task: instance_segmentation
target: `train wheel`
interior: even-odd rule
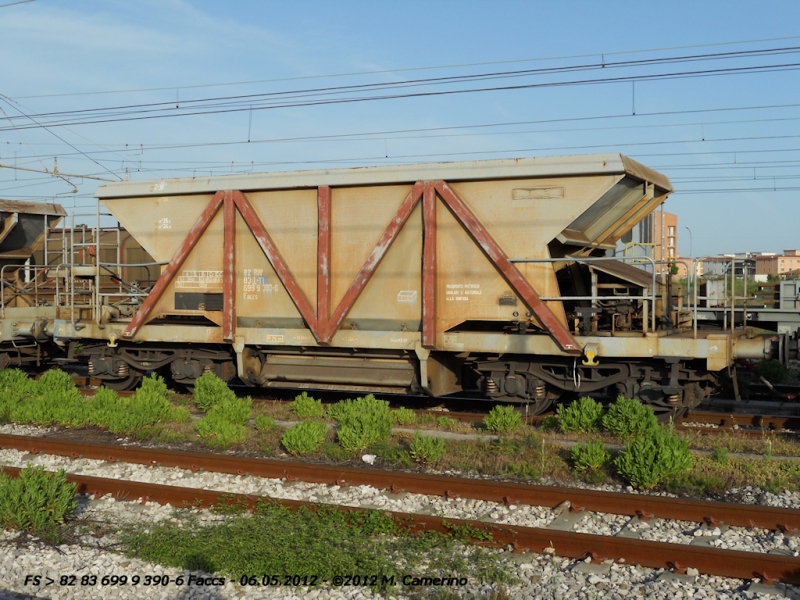
[[[515,409],[525,421],[527,417],[532,417],[537,416],[547,411],[552,405],[561,395],[561,391],[548,389],[544,398],[536,399],[526,403],[516,404]]]
[[[689,410],[687,406],[678,405],[678,406],[649,403],[648,405],[652,408],[659,422],[660,423],[664,424],[675,421],[685,414]]]
[[[138,386],[141,382],[143,377],[142,374],[134,371],[130,371],[129,375],[124,378],[117,379],[101,380],[103,385],[108,388],[117,391],[124,391],[131,390]]]

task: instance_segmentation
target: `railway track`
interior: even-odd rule
[[[800,584],[800,557],[715,548],[711,546],[637,539],[636,524],[666,520],[694,521],[701,528],[743,527],[774,530],[788,536],[800,529],[800,510],[565,488],[323,465],[97,444],[86,444],[17,436],[2,435],[0,445],[33,455],[50,454],[66,457],[101,460],[111,463],[124,462],[157,467],[177,467],[195,472],[202,471],[315,483],[339,488],[365,486],[382,489],[389,495],[424,494],[455,500],[468,498],[512,506],[529,505],[561,509],[547,527],[529,527],[460,519],[446,519],[450,524],[490,530],[493,544],[513,547],[516,551],[547,552],[569,558],[599,558],[680,572],[689,567],[701,573],[741,579],[779,580],[784,583]],[[96,495],[113,494],[116,498],[145,499],[177,506],[199,502],[206,506],[219,502],[222,492],[74,475],[70,477],[87,493]],[[605,536],[571,531],[572,525],[591,513],[611,513],[629,518],[628,524],[615,535]],[[445,531],[442,516],[392,513],[397,520],[411,518],[415,529]],[[258,499],[252,495],[224,493],[228,500],[252,504]],[[301,501],[280,500],[290,506],[306,505]]]

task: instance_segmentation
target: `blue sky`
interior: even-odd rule
[[[4,58],[0,64],[0,164],[49,171],[57,158],[60,173],[115,179],[126,176],[143,179],[202,174],[620,151],[670,176],[676,189],[666,208],[680,216],[680,253],[690,253],[686,225],[691,226],[693,255],[743,251],[779,251],[800,246],[800,100],[797,65],[800,61],[800,2],[621,2],[617,1],[503,2],[310,2],[142,0],[71,1],[39,0],[0,8],[0,32]],[[362,85],[396,86],[403,81],[551,68],[584,67],[605,63],[607,68],[366,91],[304,92],[305,100],[579,81],[594,78],[639,77],[635,81],[489,91],[307,106],[298,105],[301,90]],[[69,208],[92,206],[96,180],[0,168],[0,198],[55,200]],[[66,115],[68,126],[39,127],[66,117],[46,113],[117,107],[113,122],[76,123],[76,115]],[[236,112],[171,116],[211,105],[193,101],[236,96]],[[171,112],[166,118],[132,120],[128,106],[157,103]],[[612,63],[685,57],[705,54],[702,60],[614,68]],[[262,109],[265,94],[288,93],[281,108]],[[702,77],[640,79],[670,73],[722,71]],[[710,60],[709,54],[771,50],[776,52]],[[92,119],[110,121],[105,111]]]

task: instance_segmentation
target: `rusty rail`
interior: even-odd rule
[[[571,558],[581,558],[589,556],[653,568],[663,568],[678,571],[690,566],[705,574],[743,579],[779,579],[782,583],[800,584],[800,558],[720,549],[542,529],[492,524],[469,520],[390,512],[394,520],[415,532],[428,531],[451,533],[452,526],[467,526],[491,533],[492,540],[481,544],[512,548],[519,553],[526,550],[537,553],[548,551],[560,556]],[[176,506],[208,507],[222,503],[248,506],[252,509],[263,498],[246,495],[214,492],[188,488],[67,474],[68,480],[77,484],[79,493],[101,496],[109,494],[120,500],[144,500]],[[320,506],[316,504],[291,500],[275,501],[287,507]],[[345,507],[337,507],[343,511],[360,512],[368,509]],[[15,477],[20,469],[2,468],[7,473]]]
[[[203,453],[64,441],[22,436],[0,435],[0,448],[10,448],[35,454],[44,453],[71,457],[123,462],[273,478],[278,478],[330,485],[369,485],[377,488],[453,498],[458,497],[505,503],[518,503],[536,506],[555,507],[567,501],[588,511],[632,516],[649,515],[664,519],[692,521],[700,523],[724,523],[732,526],[751,527],[785,531],[800,529],[800,510],[624,493],[453,477],[363,468],[358,468]]]

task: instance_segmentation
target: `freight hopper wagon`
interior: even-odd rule
[[[66,214],[62,206],[55,204],[0,200],[0,307],[0,370],[10,365],[44,364],[61,355],[61,351],[52,344],[52,327],[58,316],[55,299],[56,289],[55,274],[59,268],[49,268],[45,259],[39,265],[35,264],[34,253],[55,258],[60,255],[55,248],[51,251],[47,245],[47,232],[59,222]]]
[[[606,256],[609,249],[673,190],[667,178],[620,154],[394,166],[116,183],[101,186],[95,196],[163,269],[153,288],[123,297],[100,295],[81,305],[62,306],[54,336],[65,348],[80,343],[80,355],[68,352],[75,360],[88,360],[89,372],[116,387],[134,386],[144,373],[164,367],[176,381],[190,385],[206,370],[228,380],[236,376],[250,386],[429,394],[436,397],[473,390],[492,400],[526,405],[531,413],[541,412],[564,392],[626,394],[652,404],[659,412],[674,414],[701,401],[736,357],[763,357],[772,343],[743,330],[697,334],[668,311],[654,273]]]

